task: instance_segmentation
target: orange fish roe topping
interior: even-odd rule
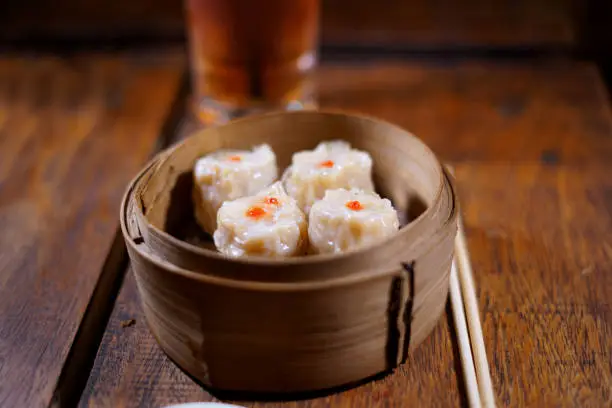
[[[233,156],[228,157],[228,160],[235,162],[239,162],[241,161],[241,157],[237,155]]]
[[[331,160],[327,160],[322,162],[319,164],[319,167],[330,168],[334,166],[334,162]]]
[[[350,201],[345,204],[345,206],[349,209],[355,211],[359,211],[363,209],[364,208],[362,204],[358,201]]]
[[[248,209],[246,213],[246,216],[250,218],[257,219],[261,218],[262,217],[266,214],[266,211],[262,208],[257,206],[253,206]]]
[[[279,202],[277,198],[273,197],[265,197],[264,199],[264,203],[268,204],[279,205]]]

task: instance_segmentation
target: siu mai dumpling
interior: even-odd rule
[[[315,202],[310,211],[308,232],[310,244],[310,251],[314,253],[338,253],[368,245],[385,238],[396,232],[400,226],[397,213],[388,199],[381,198],[378,194],[355,189],[349,190],[343,189],[327,190],[323,199]]]
[[[255,195],[225,202],[218,211],[217,218],[217,229],[214,233],[214,242],[217,249],[224,254],[235,257],[250,255],[270,257],[288,257],[302,255],[306,252],[308,245],[307,228],[307,220],[294,199],[286,194],[279,181]]]
[[[216,228],[216,220],[217,212],[224,201],[231,200],[255,194],[264,188],[270,185],[277,179],[278,173],[275,154],[267,144],[255,147],[252,151],[227,150],[215,152],[199,159],[194,165],[194,184],[193,197],[196,220],[205,231],[212,234]]]
[[[321,142],[314,150],[298,152],[293,155],[291,166],[287,169],[283,176],[284,186],[288,194],[295,198],[304,212],[308,214],[313,204],[324,196],[326,190],[342,188],[348,189],[357,188],[366,191],[374,191],[372,176],[372,159],[368,153],[352,148],[347,142],[341,141]]]

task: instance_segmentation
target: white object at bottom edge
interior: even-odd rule
[[[164,408],[246,408],[241,406],[222,403],[212,402],[189,402],[191,403],[176,404],[167,406]]]

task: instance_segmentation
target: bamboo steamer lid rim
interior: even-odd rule
[[[306,284],[302,282],[296,283],[281,282],[277,283],[269,282],[241,281],[229,278],[225,278],[218,276],[205,274],[180,267],[155,256],[151,255],[150,251],[144,251],[139,248],[137,243],[132,239],[125,239],[126,243],[142,257],[152,264],[169,272],[178,274],[186,278],[236,288],[244,288],[267,291],[310,290],[323,288],[327,289],[336,286],[342,286],[351,283],[357,283],[370,280],[377,275],[392,275],[396,273],[396,270],[372,271],[363,271],[359,275],[346,277],[335,281],[314,282]],[[127,204],[130,196],[126,193],[122,207],[121,222],[121,228],[125,238],[130,236],[127,230]],[[455,221],[457,212],[454,210],[449,218],[450,223]],[[237,259],[221,257],[222,260],[234,263]],[[332,257],[334,260],[340,258],[339,254],[338,256]],[[254,262],[244,262],[251,265]]]
[[[342,286],[348,283],[357,283],[370,280],[376,275],[380,275],[395,274],[395,271],[367,271],[356,276],[352,276],[333,282],[328,281],[308,283],[309,284],[280,282],[278,283],[266,282],[240,281],[229,278],[225,278],[218,276],[204,274],[180,267],[155,256],[151,255],[150,251],[141,250],[136,242],[132,239],[128,239],[130,236],[127,225],[128,205],[132,188],[129,188],[124,197],[121,208],[121,229],[127,245],[145,259],[156,266],[169,272],[177,274],[189,279],[236,288],[246,288],[255,290],[270,291],[302,290],[306,291],[316,289],[325,288],[327,289],[336,286]],[[132,181],[131,186],[138,181],[155,162],[153,161]],[[230,262],[235,262],[234,258],[221,258]]]
[[[317,115],[344,116],[372,122],[379,125],[384,125],[404,134],[417,142],[435,164],[435,170],[439,175],[436,191],[431,202],[419,216],[400,228],[397,232],[384,239],[363,247],[358,248],[337,254],[317,254],[305,256],[285,258],[268,258],[260,256],[248,256],[237,258],[232,258],[215,251],[197,246],[177,238],[149,223],[144,215],[140,206],[136,206],[137,213],[146,223],[145,227],[164,240],[182,250],[221,261],[247,265],[270,266],[279,266],[304,265],[315,266],[332,260],[337,261],[370,251],[375,251],[387,245],[389,241],[400,238],[418,225],[428,221],[428,217],[435,211],[436,204],[440,201],[445,189],[450,189],[453,204],[447,218],[437,227],[442,228],[447,222],[453,222],[456,216],[456,198],[451,175],[440,163],[436,156],[427,145],[409,131],[394,124],[369,115],[338,110],[327,110],[321,111],[299,111],[277,112],[270,113],[238,119],[228,123],[195,131],[192,135],[181,142],[161,152],[145,165],[142,171],[131,181],[122,201],[120,218],[121,228],[125,238],[130,237],[130,233],[127,229],[128,215],[128,205],[137,186],[149,172],[153,172],[169,158],[175,150],[180,148],[193,137],[202,137],[203,134],[238,124],[252,123],[280,116],[296,115]],[[170,266],[177,272],[187,273],[191,277],[201,277],[202,274],[177,267],[163,260],[157,258],[138,248],[132,239],[126,239],[133,248],[145,256],[154,263],[166,268]],[[433,233],[429,230],[427,235]]]

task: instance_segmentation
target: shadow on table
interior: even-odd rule
[[[187,376],[212,396],[222,401],[230,403],[233,402],[237,403],[249,401],[268,402],[276,402],[306,400],[324,397],[354,389],[373,381],[381,380],[393,374],[394,370],[388,370],[361,380],[335,387],[324,389],[311,391],[291,392],[280,392],[276,393],[270,392],[230,391],[212,388],[203,384],[196,378],[192,376],[181,368],[177,363],[168,356],[173,363]]]

